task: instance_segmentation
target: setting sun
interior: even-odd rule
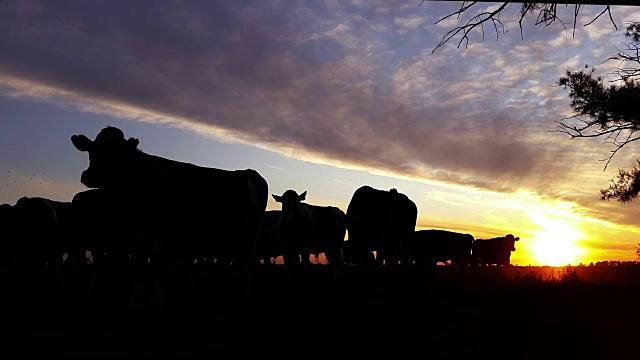
[[[539,265],[560,266],[568,265],[577,261],[578,256],[582,254],[584,250],[575,244],[576,241],[585,238],[584,234],[570,225],[566,220],[543,218],[538,218],[537,223],[542,226],[544,230],[534,233],[534,237],[530,246]]]

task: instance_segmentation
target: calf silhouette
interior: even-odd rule
[[[278,231],[281,241],[284,261],[284,265],[301,263],[305,266],[309,264],[309,257],[311,253],[317,257],[321,253],[325,253],[327,261],[333,268],[334,275],[338,276],[342,270],[343,262],[342,248],[346,232],[346,214],[337,207],[329,206],[320,206],[303,203],[306,197],[306,191],[299,195],[293,190],[287,190],[281,196],[273,194],[275,201],[282,204],[282,212],[278,227]]]
[[[511,252],[516,250],[515,247],[515,241],[519,241],[520,237],[515,237],[511,234],[507,234],[506,236],[487,239],[476,239],[473,244],[473,249],[472,251],[473,257],[479,265],[488,265],[495,264],[499,266],[506,266],[510,264],[510,260]]]

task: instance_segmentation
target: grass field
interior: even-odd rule
[[[405,273],[364,273],[348,265],[338,281],[333,280],[326,265],[312,265],[306,280],[301,276],[288,278],[280,265],[261,267],[255,279],[252,297],[244,300],[231,266],[216,266],[196,271],[190,282],[176,277],[167,289],[171,300],[165,308],[129,304],[132,279],[125,273],[118,279],[105,280],[85,293],[73,288],[64,291],[39,288],[23,289],[7,286],[3,300],[5,335],[0,343],[4,352],[96,356],[153,356],[160,355],[234,358],[244,353],[262,357],[289,358],[337,358],[340,354],[369,358],[429,358],[445,356],[451,358],[601,359],[636,358],[639,353],[640,327],[638,311],[640,302],[640,263],[616,266],[540,267],[465,267],[441,266],[429,269],[412,268]]]

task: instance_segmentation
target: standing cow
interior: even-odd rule
[[[285,265],[302,263],[306,267],[309,263],[309,257],[311,253],[317,257],[320,253],[324,253],[329,264],[334,267],[333,272],[336,277],[340,274],[343,264],[343,257],[342,248],[346,232],[346,214],[337,207],[329,206],[320,206],[303,203],[306,197],[306,191],[299,195],[293,190],[286,190],[282,196],[272,194],[275,201],[282,204],[282,213],[278,227],[278,231],[282,245],[283,257]]]
[[[452,265],[470,265],[472,261],[472,250],[474,238],[471,234],[460,233],[444,230],[431,229],[429,230],[420,230],[415,232],[413,247],[413,258],[417,265],[437,265],[438,262],[446,262],[450,260]]]
[[[376,260],[380,266],[386,260],[387,264],[396,264],[399,259],[403,265],[409,265],[411,261],[411,252],[418,212],[416,204],[405,195],[400,193],[395,188],[388,191],[380,190],[366,185],[357,189],[354,193],[347,209],[347,228],[349,235],[349,242],[353,241],[353,245],[358,263],[364,264],[369,251],[377,251]]]
[[[217,253],[225,253],[232,248],[249,279],[249,266],[254,266],[256,240],[268,199],[268,186],[266,180],[255,170],[227,170],[203,167],[145,153],[137,148],[139,140],[135,138],[126,139],[121,129],[108,126],[100,131],[93,142],[84,135],[73,135],[70,140],[79,151],[88,152],[90,163],[88,168],[82,172],[81,182],[88,187],[108,190],[113,196],[111,200],[132,211],[137,228],[156,241],[157,247],[154,252],[155,268],[166,274],[171,263],[187,263],[195,257],[202,254],[213,259]]]
[[[8,218],[5,230],[10,235],[4,245],[11,255],[11,270],[23,285],[40,287],[44,286],[58,288],[62,286],[60,273],[65,246],[64,240],[71,224],[71,204],[39,197],[22,197],[12,206],[3,206],[3,211]]]
[[[345,240],[343,247],[343,251],[344,263],[350,265],[354,265],[357,263],[354,245],[353,246],[354,242],[349,241]],[[375,256],[373,252],[369,251],[366,254],[365,260],[367,264],[373,264],[375,261]]]
[[[515,241],[519,241],[520,237],[515,237],[511,234],[507,234],[506,236],[487,239],[476,239],[473,244],[472,255],[478,265],[488,265],[495,264],[499,266],[508,266],[510,263],[511,252],[516,250],[515,247]]]
[[[8,275],[12,273],[13,269],[13,252],[12,243],[15,237],[15,230],[13,226],[15,222],[14,217],[15,212],[12,205],[4,203],[0,205],[0,230],[1,228],[0,237],[0,267],[2,270],[2,275]]]
[[[269,210],[271,211],[266,211],[264,217],[261,229],[258,236],[257,245],[257,256],[258,260],[262,260],[266,266],[271,263],[271,259],[275,259],[282,254],[280,237],[278,235],[278,225],[281,218],[282,212],[281,210]]]
[[[74,261],[68,267],[70,272],[79,271],[86,267],[86,252],[91,254],[91,270],[92,278],[88,288],[91,294],[110,303],[114,303],[128,300],[131,290],[130,285],[147,284],[147,303],[150,298],[153,283],[148,274],[148,261],[152,256],[154,243],[144,227],[140,227],[140,218],[139,209],[123,201],[120,194],[108,189],[90,189],[74,195],[71,202],[76,222],[69,240],[71,244],[70,255],[67,262]]]

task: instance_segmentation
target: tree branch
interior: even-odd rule
[[[591,21],[584,25],[585,27],[591,24],[597,20],[600,16],[606,12],[609,14],[610,21],[611,21],[614,26],[615,29],[618,30],[618,28],[615,23],[611,14],[610,9],[610,5],[606,5],[606,8],[599,14],[593,19]]]
[[[469,33],[478,26],[482,29],[484,41],[484,29],[483,24],[491,20],[496,31],[496,37],[499,38],[498,25],[502,28],[502,34],[506,34],[509,31],[504,29],[504,25],[498,18],[500,13],[505,9],[509,2],[503,2],[496,11],[488,12],[483,12],[473,16],[462,26],[458,26],[448,31],[440,40],[432,52],[433,53],[450,40],[461,33],[461,38],[457,45],[458,49],[465,40],[465,48],[469,46]],[[557,3],[534,3],[524,2],[521,6],[519,23],[521,38],[524,39],[522,22],[526,15],[533,13],[538,12],[537,19],[535,23],[536,26],[543,24],[547,27],[557,21],[561,23],[566,31],[568,22],[565,22],[557,16]],[[456,11],[438,20],[436,24],[455,15],[458,20],[462,14],[470,9],[476,3],[486,1],[474,1],[470,3],[467,1],[463,1],[461,7]],[[619,30],[611,13],[610,5],[605,5],[605,8],[596,16],[584,26],[588,26],[592,24],[605,13],[607,13],[611,22],[616,30]],[[577,20],[582,4],[578,2],[575,3],[573,29],[574,38]]]
[[[466,44],[465,48],[467,47],[469,42],[468,35],[474,28],[480,26],[483,32],[483,40],[484,38],[484,31],[483,24],[488,21],[492,21],[492,22],[496,30],[497,39],[499,35],[498,30],[498,23],[504,30],[504,26],[500,20],[494,17],[498,15],[506,6],[509,2],[504,2],[499,8],[492,12],[483,12],[474,16],[463,26],[459,26],[447,32],[441,39],[437,46],[432,50],[432,54],[437,49],[446,43],[460,32],[463,32],[461,40],[458,43],[457,48],[459,48],[462,42],[466,40]],[[435,23],[436,24],[454,15],[458,16],[478,2],[474,2],[465,7],[466,1],[465,1],[459,10],[449,15],[442,18]],[[473,22],[476,18],[478,22]],[[503,32],[503,34],[507,32]]]

